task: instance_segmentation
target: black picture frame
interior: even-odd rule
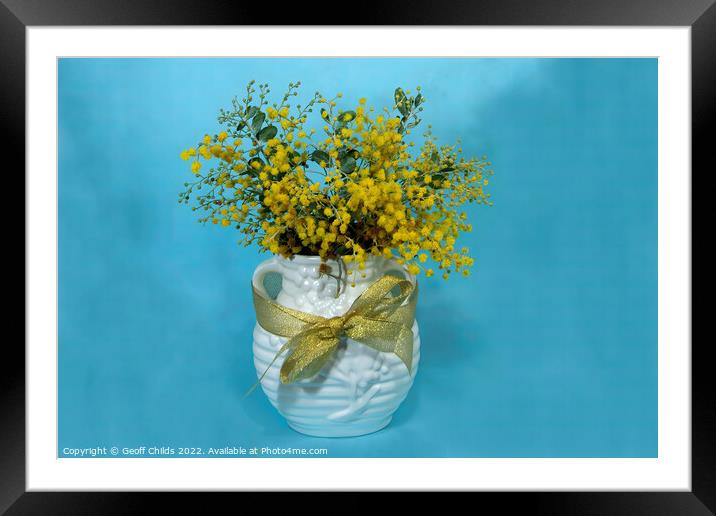
[[[716,5],[713,0],[533,0],[505,0],[440,2],[417,0],[407,3],[387,3],[356,2],[351,17],[339,16],[335,5],[315,0],[302,16],[296,13],[301,9],[267,9],[266,4],[233,1],[139,0],[0,0],[0,123],[6,148],[12,148],[7,166],[14,176],[25,170],[25,31],[28,26],[97,25],[250,25],[254,24],[409,25],[691,26],[692,120],[692,170],[699,170],[703,176],[716,170],[716,163],[706,129],[714,126],[716,107]],[[710,343],[692,339],[692,492],[566,493],[481,493],[476,495],[500,504],[502,511],[510,509],[539,514],[606,514],[695,515],[716,513],[716,383],[707,357]],[[206,511],[207,495],[178,495],[139,493],[25,493],[25,350],[19,339],[5,338],[0,379],[2,418],[0,425],[0,512],[11,514],[126,514],[147,511],[152,502],[161,501],[165,513],[174,502],[184,509]],[[257,502],[267,502],[258,494],[242,493],[242,497],[253,496]],[[344,496],[366,497],[356,493]]]

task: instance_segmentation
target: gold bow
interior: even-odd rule
[[[338,347],[341,337],[347,337],[379,351],[395,353],[411,372],[413,337],[412,329],[417,299],[417,287],[409,281],[392,276],[384,276],[374,283],[359,296],[344,315],[326,318],[285,307],[270,300],[254,287],[253,296],[257,322],[267,331],[276,335],[288,338],[259,379],[257,385],[279,356],[289,349],[288,354],[280,370],[280,381],[284,384],[311,377],[318,373]]]

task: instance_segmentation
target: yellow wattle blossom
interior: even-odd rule
[[[237,228],[243,245],[256,243],[263,250],[288,257],[299,254],[341,259],[362,271],[369,255],[398,260],[411,273],[433,276],[437,268],[446,280],[455,271],[467,277],[474,262],[465,247],[456,247],[460,234],[472,229],[462,205],[469,203],[492,205],[486,189],[492,171],[486,158],[463,158],[461,147],[438,144],[429,130],[423,142],[413,142],[409,132],[419,124],[424,99],[421,92],[415,97],[397,88],[393,110],[384,110],[374,118],[375,109],[366,107],[367,99],[361,98],[355,107],[337,107],[338,94],[332,100],[317,93],[305,106],[295,106],[294,116],[288,99],[294,96],[300,83],[290,85],[280,107],[269,107],[269,87],[250,82],[243,102],[235,101],[232,111],[222,111],[218,119],[225,129],[213,137],[206,135],[194,147],[181,152],[180,159],[191,160],[191,171],[197,175],[203,166],[199,159],[211,161],[208,170],[179,195],[179,202],[187,204],[193,196],[200,222]],[[315,129],[304,128],[309,113],[319,114],[324,133],[321,139],[314,140]],[[241,142],[249,142],[248,148],[240,150]],[[427,268],[428,259],[436,265]]]

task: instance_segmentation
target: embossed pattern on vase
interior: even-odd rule
[[[401,360],[393,354],[379,352],[350,339],[345,339],[328,364],[313,378],[290,384],[280,384],[279,373],[283,360],[282,356],[271,366],[261,382],[262,388],[271,402],[294,429],[305,434],[320,436],[355,436],[377,431],[389,423],[394,412],[405,398],[412,384],[418,368],[420,353],[420,340],[417,321],[413,326],[414,339],[412,373],[408,372]],[[337,280],[319,272],[317,257],[297,257],[293,260],[275,258],[276,270],[282,277],[282,289],[275,301],[285,306],[327,317],[344,314],[357,297],[373,282],[390,269],[399,269],[396,263],[373,257],[366,263],[365,278],[354,272],[355,288],[348,284],[336,299]],[[269,333],[257,324],[254,330],[254,361],[258,376],[264,372],[286,339]],[[335,271],[335,261],[331,266]]]

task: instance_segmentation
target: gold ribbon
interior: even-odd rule
[[[342,337],[346,337],[382,352],[391,352],[398,356],[410,372],[412,363],[413,337],[412,329],[417,299],[417,287],[409,281],[392,276],[384,276],[374,283],[359,296],[344,315],[328,318],[288,308],[272,301],[253,287],[253,297],[257,321],[265,330],[276,335],[288,338],[259,379],[257,385],[279,356],[289,351],[280,371],[280,381],[285,384],[311,377],[318,373],[338,347]]]

